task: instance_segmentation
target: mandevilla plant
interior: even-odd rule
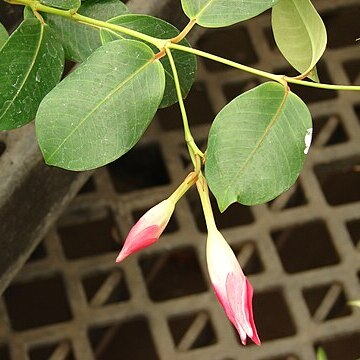
[[[310,0],[181,0],[182,7],[189,20],[188,25],[181,31],[165,21],[146,15],[132,14],[120,0],[3,0],[11,4],[24,6],[24,20],[10,37],[0,24],[0,130],[9,130],[23,126],[35,118],[36,135],[46,163],[70,170],[79,171],[97,168],[121,157],[137,143],[151,122],[157,109],[179,103],[183,121],[185,140],[194,169],[170,196],[148,211],[131,230],[117,259],[118,263],[131,254],[157,241],[167,224],[179,200],[192,186],[196,185],[204,211],[208,232],[206,251],[209,276],[217,297],[245,345],[248,337],[260,345],[252,312],[253,290],[230,247],[217,229],[210,204],[208,183],[222,213],[235,201],[248,206],[270,201],[290,187],[298,177],[309,149],[312,135],[312,121],[307,105],[289,89],[292,84],[335,90],[360,90],[360,86],[320,84],[315,66],[326,49],[327,38],[325,26]],[[195,25],[210,28],[225,27],[254,17],[272,7],[272,28],[277,45],[286,59],[300,74],[295,77],[278,75],[255,69],[191,47],[185,37]],[[206,152],[198,148],[191,133],[184,101],[194,81],[197,55],[271,80],[238,96],[223,108],[216,117],[210,129]],[[65,59],[79,63],[75,70],[61,80]]]

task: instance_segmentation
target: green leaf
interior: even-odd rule
[[[310,0],[281,0],[272,8],[272,26],[275,40],[279,49],[290,64],[298,71],[302,74],[311,71],[315,66],[323,54],[325,50],[327,42],[327,35],[325,26],[321,18],[312,4]],[[316,81],[317,75],[311,73],[309,77]]]
[[[77,9],[79,8],[81,4],[81,0],[40,0],[40,1],[42,4],[58,8],[67,10],[70,9]]]
[[[172,25],[163,20],[147,15],[135,15],[129,14],[110,19],[108,22],[126,27],[160,39],[167,39],[175,37],[179,34],[179,30]],[[194,81],[196,72],[196,57],[192,54],[174,50],[173,55],[177,68],[180,80],[181,91],[184,99],[186,97]],[[160,60],[164,68],[166,82],[164,96],[159,107],[167,107],[177,102],[177,95],[170,63],[167,56]],[[117,39],[120,37],[132,39],[135,38],[125,35],[117,35],[103,28],[101,31],[101,38],[104,43]],[[191,47],[185,38],[179,44]],[[155,54],[159,51],[155,46],[148,43],[147,43],[153,50]]]
[[[17,128],[29,122],[34,119],[38,106],[43,98],[60,80],[64,64],[64,54],[61,45],[50,28],[46,25],[42,26],[37,19],[26,19],[22,23],[12,35],[0,51],[0,130],[12,129]]]
[[[4,44],[5,44],[9,37],[8,33],[4,26],[0,23],[0,50]]]
[[[286,92],[283,86],[274,82],[267,82],[237,97],[222,109],[216,118],[210,130],[208,148],[206,155],[205,173],[211,190],[216,197],[220,210],[224,211],[230,204],[237,201],[246,205],[253,205],[263,203],[271,200],[289,188],[298,177],[311,142],[312,126],[311,114],[301,99],[290,91]]]
[[[124,154],[136,144],[150,123],[159,105],[163,95],[165,80],[163,68],[159,61],[155,59],[152,50],[145,44],[131,40],[118,40],[104,45],[93,53],[88,59],[69,75],[51,92],[45,98],[39,108],[36,119],[36,129],[38,140],[46,162],[49,164],[71,170],[88,170],[104,165],[118,158]]]
[[[92,28],[88,26],[62,17],[57,15],[47,14],[46,16],[46,21],[56,32],[60,36],[65,52],[66,59],[76,62],[82,62],[95,50],[101,46],[101,42],[98,29]],[[82,4],[78,11],[79,14],[99,20],[106,21],[112,17],[124,14],[128,12],[128,10],[125,4],[118,0],[88,0]]]
[[[196,20],[196,23],[204,27],[214,28],[227,26],[249,19],[258,15],[276,4],[278,0],[181,0],[182,6],[185,13],[191,20]]]
[[[327,355],[325,351],[322,347],[318,347],[317,352],[317,360],[325,360],[329,359],[327,357]]]

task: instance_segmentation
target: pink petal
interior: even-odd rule
[[[253,336],[249,338],[253,339],[252,340],[256,345],[260,345],[261,343],[257,331],[253,316],[252,302],[253,294],[253,290],[252,286],[246,277],[247,297],[247,305],[249,316],[249,320],[251,327],[253,331]]]
[[[153,225],[146,228],[138,233],[130,231],[126,239],[123,247],[116,260],[117,264],[118,263],[125,259],[129,255],[146,247],[152,244],[157,241],[159,236],[160,236],[159,232],[159,228],[157,225]]]

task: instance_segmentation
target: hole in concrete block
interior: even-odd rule
[[[179,230],[179,227],[176,218],[175,214],[173,214],[163,233],[173,233]],[[132,212],[133,217],[134,221],[134,225],[149,209],[142,209],[140,210],[136,210]]]
[[[343,126],[342,120],[339,115],[335,114],[331,114],[331,115],[319,117],[314,119],[314,129],[313,138],[312,142],[314,146],[318,147],[335,145],[341,143],[348,141],[348,137]]]
[[[359,104],[357,105],[356,105],[354,109],[359,121],[359,125],[360,123],[360,104]]]
[[[124,193],[151,187],[164,185],[169,183],[169,177],[161,150],[159,145],[155,143],[138,146],[117,160],[108,165],[108,167],[113,185],[115,189],[118,193]]]
[[[215,198],[211,193],[210,198],[216,222],[219,229],[231,228],[232,227],[250,224],[254,222],[254,218],[250,209],[250,207],[242,205],[238,203],[233,204],[222,214],[219,210]],[[198,195],[195,189],[191,189],[187,195],[187,199],[189,203],[198,228],[201,232],[205,233],[207,232],[205,220],[203,214],[202,208],[199,200]]]
[[[226,29],[218,30],[207,30],[205,34],[198,40],[198,46],[201,50],[227,58],[240,63],[249,65],[254,64],[259,60],[248,32],[246,28],[242,26],[233,26]],[[229,69],[229,67],[214,61],[204,59],[204,64],[209,71],[221,71]]]
[[[78,194],[84,194],[91,193],[96,191],[96,187],[95,182],[92,176],[83,186],[80,190]]]
[[[326,353],[329,360],[351,360],[358,359],[360,354],[360,333],[354,333],[348,335],[326,340],[319,341],[314,347],[316,350],[320,345],[324,349]]]
[[[290,273],[294,273],[331,265],[338,263],[339,259],[331,240],[331,238],[326,226],[322,221],[314,221],[316,222],[307,223],[303,225],[298,225],[283,229],[272,233],[272,236],[283,266],[286,272]]]
[[[62,277],[59,275],[55,275],[47,278],[38,279],[25,283],[14,283],[4,292],[4,297],[11,325],[14,330],[20,331],[70,320],[72,317]]]
[[[97,307],[119,302],[127,301],[130,297],[123,271],[117,268],[118,269],[112,269],[106,272],[98,272],[84,276],[82,282],[88,303],[92,306]]]
[[[347,228],[351,238],[354,245],[354,246],[358,246],[358,245],[360,242],[360,219],[356,219],[358,220],[353,220],[347,223]]]
[[[99,360],[116,360],[120,359],[143,360],[159,360],[159,357],[157,353],[147,321],[142,318],[132,319],[132,320],[120,323],[116,323],[108,326],[93,328],[89,330],[89,337],[95,358]]]
[[[253,78],[246,81],[235,83],[228,83],[223,86],[223,90],[227,100],[230,101],[232,100],[241,94],[259,85],[260,81],[255,78]]]
[[[321,164],[315,167],[315,172],[327,201],[331,205],[342,205],[340,204],[355,202],[360,200],[360,173],[359,169],[360,163],[360,158],[350,158],[345,160],[325,164]]]
[[[215,113],[212,109],[212,105],[209,99],[205,84],[196,81],[192,87],[185,101],[187,111],[190,125],[193,126],[211,123],[215,117]],[[167,108],[159,109],[157,113],[161,126],[165,131],[182,129],[183,125],[180,109],[178,104],[175,104]]]
[[[327,30],[328,38],[327,46],[330,48],[339,48],[352,45],[356,47],[355,39],[359,38],[359,28],[360,8],[359,4],[355,6],[343,7],[339,7],[333,10],[328,11],[321,14],[321,16],[325,24]]]
[[[32,253],[27,261],[27,263],[33,262],[37,261],[42,260],[47,257],[47,251],[43,241],[42,240]]]
[[[4,344],[0,344],[0,359],[3,360],[11,360],[8,346]]]
[[[182,248],[174,250],[144,257],[140,260],[140,264],[146,283],[150,298],[154,301],[163,301],[169,299],[207,291],[207,284],[203,276],[195,250],[191,248]]]
[[[107,211],[107,216],[101,219],[78,224],[71,225],[58,228],[58,231],[66,258],[71,259],[76,259],[89,256],[94,256],[96,255],[119,250],[119,245],[115,236],[114,229],[116,229],[116,224],[109,210]]]
[[[61,360],[75,360],[75,359],[70,341],[66,341],[57,344],[37,346],[30,349],[29,354],[30,360],[50,360],[53,355],[56,359],[61,358]]]
[[[279,211],[288,209],[302,206],[307,204],[308,201],[305,195],[302,186],[298,180],[290,189],[273,200],[267,203],[271,211]]]
[[[253,303],[254,317],[260,339],[264,342],[271,340],[295,335],[296,331],[293,321],[288,310],[287,304],[281,291],[274,289],[272,290],[260,293],[255,293]],[[248,344],[252,343],[250,340]]]
[[[5,152],[6,148],[6,144],[4,142],[0,141],[0,156]]]
[[[319,286],[303,290],[303,293],[307,306],[312,317],[316,322],[321,322],[337,318],[346,316],[351,314],[351,310],[347,303],[347,299],[344,293],[342,285],[338,283],[333,283],[327,285]]]
[[[247,276],[249,275],[258,274],[264,271],[264,267],[258,250],[254,242],[250,241],[244,243],[239,246],[235,246],[233,249],[244,272]]]
[[[203,311],[202,312],[173,317],[168,320],[169,325],[176,348],[180,351],[187,351],[203,347],[206,347],[216,343],[216,338],[210,316],[207,312]]]
[[[355,85],[359,85],[360,83],[360,59],[354,59],[356,60],[351,60],[344,63],[344,67],[349,79],[351,84]]]

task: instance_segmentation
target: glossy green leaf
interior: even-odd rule
[[[0,52],[0,130],[17,128],[25,124],[34,119],[38,106],[43,98],[60,80],[64,64],[64,54],[61,45],[50,28],[46,25],[43,27],[37,19],[26,19],[16,30],[2,48]]]
[[[196,23],[204,27],[214,28],[228,26],[251,18],[256,16],[275,5],[278,0],[181,0],[182,6],[185,13],[191,20],[196,20]]]
[[[222,109],[216,118],[210,130],[208,148],[206,155],[205,173],[211,190],[217,199],[220,210],[224,211],[230,204],[237,201],[246,205],[253,205],[263,203],[271,200],[289,188],[298,177],[311,142],[312,126],[311,116],[306,106],[298,96],[290,92],[286,92],[283,86],[274,82],[267,82],[237,97]]]
[[[40,0],[41,3],[45,5],[58,8],[67,10],[70,9],[77,9],[79,8],[81,4],[81,0]]]
[[[310,0],[281,0],[272,8],[272,26],[275,39],[278,47],[284,56],[293,67],[302,74],[311,71],[315,66],[323,54],[325,50],[327,42],[327,36],[326,29],[322,20]],[[316,81],[318,75],[313,73],[308,76]]]
[[[46,162],[50,164],[71,170],[88,170],[104,165],[120,157],[136,144],[150,123],[162,99],[165,82],[164,70],[159,61],[154,59],[153,51],[145,44],[131,40],[119,40],[109,43],[96,50],[88,59],[69,75],[51,92],[45,98],[39,108],[36,119],[36,129],[38,140]]]
[[[147,15],[131,14],[127,14],[109,20],[108,22],[126,27],[160,39],[167,39],[175,37],[179,34],[179,30],[172,25],[160,19]],[[173,53],[174,60],[176,64],[180,80],[180,84],[183,97],[186,97],[194,81],[196,72],[196,57],[192,54],[175,50]],[[168,57],[164,57],[160,60],[164,68],[166,81],[164,96],[160,105],[160,107],[167,107],[177,102],[177,96],[171,67],[169,62]],[[104,43],[120,38],[118,37],[129,38],[133,38],[126,35],[118,35],[108,31],[105,29],[101,29],[101,38]],[[190,47],[190,44],[184,39],[179,44]],[[147,44],[152,48],[155,54],[159,51],[156,47],[148,43]]]
[[[60,36],[65,52],[66,59],[76,62],[82,62],[95,50],[102,45],[101,44],[99,30],[56,15],[48,14],[46,16],[46,21],[56,32]],[[112,17],[124,14],[128,12],[126,5],[119,0],[88,0],[82,4],[78,11],[79,14],[99,20],[106,21]]]
[[[1,48],[5,43],[8,40],[9,36],[7,31],[4,26],[0,23],[0,50]]]

